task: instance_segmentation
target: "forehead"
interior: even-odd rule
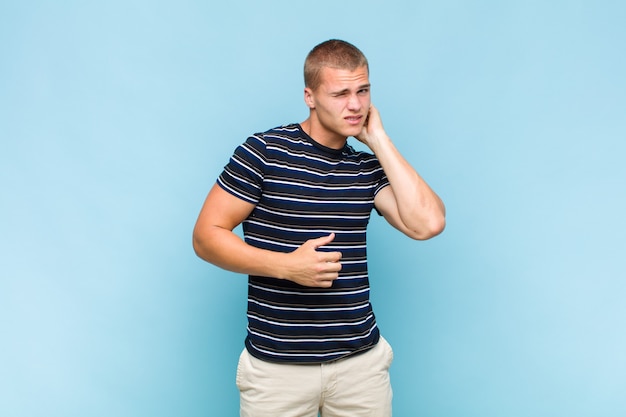
[[[327,88],[331,88],[339,86],[347,87],[350,86],[360,86],[369,84],[369,76],[367,66],[362,66],[353,70],[325,67],[321,71],[321,85]]]

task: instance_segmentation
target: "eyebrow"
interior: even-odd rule
[[[344,89],[339,91],[331,92],[332,95],[340,95],[346,93],[350,91],[348,88]],[[358,87],[356,91],[368,88],[367,89],[371,88],[371,84],[369,83],[367,84],[365,84]]]

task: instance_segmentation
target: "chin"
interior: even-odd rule
[[[346,130],[346,136],[350,136],[355,137],[360,134],[362,130],[362,126],[360,127],[353,127],[349,129]]]

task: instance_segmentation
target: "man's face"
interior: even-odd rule
[[[370,105],[370,86],[367,66],[362,66],[353,71],[326,67],[322,69],[321,84],[314,90],[305,88],[305,100],[308,106],[313,110],[311,132],[313,138],[325,144],[342,142],[349,136],[356,136],[361,132],[367,117]]]

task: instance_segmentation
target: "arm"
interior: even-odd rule
[[[245,242],[233,232],[233,229],[246,219],[254,209],[254,205],[231,195],[216,184],[209,193],[201,210],[193,232],[193,247],[199,257],[221,268],[238,273],[287,279],[306,286],[329,287],[336,278],[341,267],[340,262],[341,252],[322,252],[315,249],[330,243],[334,238],[334,234],[308,241],[291,253],[274,252],[254,247]]]
[[[411,238],[422,240],[428,239],[442,232],[445,226],[445,207],[442,201],[437,195],[403,157],[395,147],[385,132],[377,109],[371,105],[367,122],[357,139],[365,144],[375,153],[391,185],[384,188],[375,196],[375,206],[390,224]]]

